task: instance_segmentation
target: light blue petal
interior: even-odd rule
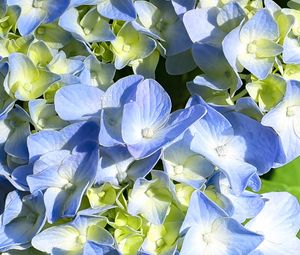
[[[50,151],[57,150],[61,149],[66,142],[64,138],[62,137],[58,131],[41,131],[41,132],[34,134],[30,135],[27,140],[27,143],[29,151],[29,158],[32,160],[37,159],[37,157],[41,155]]]
[[[201,228],[205,228],[205,226],[210,225],[218,218],[223,217],[227,217],[227,216],[226,212],[222,210],[222,209],[209,199],[200,191],[194,191],[191,197],[189,207],[186,216],[180,230],[181,234],[182,233],[186,232],[190,227],[195,226],[196,226],[201,229]]]
[[[286,92],[284,97],[280,103],[272,109],[263,117],[262,122],[263,125],[271,127],[277,132],[280,138],[283,150],[286,157],[285,161],[277,165],[277,167],[283,164],[283,163],[287,163],[294,159],[300,155],[299,147],[300,141],[297,130],[299,125],[297,121],[298,116],[297,103],[297,98],[300,94],[300,85],[298,81],[292,80],[294,81],[288,81],[286,87]]]
[[[298,38],[291,35],[287,35],[284,41],[283,46],[283,52],[282,56],[284,63],[291,64],[300,64],[300,46],[299,48]]]
[[[136,17],[136,13],[132,0],[99,0],[97,7],[98,12],[103,16],[112,19],[128,21],[133,21]]]
[[[111,246],[105,245],[97,244],[93,242],[88,241],[85,245],[84,248],[83,255],[107,255],[105,254],[114,255],[120,255],[120,254],[116,249]]]
[[[143,131],[144,120],[141,115],[143,114],[140,111],[140,107],[136,102],[132,102],[124,105],[122,124],[121,123],[122,129],[122,137],[125,143],[128,144],[135,144],[140,142],[143,138],[142,129]],[[155,107],[153,110],[155,111]]]
[[[164,169],[168,174],[170,178],[178,182],[182,182],[187,184],[197,189],[201,188],[201,187],[206,180],[205,178],[210,177],[214,171],[215,166],[203,157],[190,150],[190,144],[193,138],[193,136],[189,130],[187,130],[182,137],[182,138],[177,141],[164,149],[162,158]]]
[[[3,215],[2,213],[1,223],[2,225],[6,225],[12,221],[13,219],[17,218],[20,213],[21,213],[22,207],[22,198],[21,193],[20,193],[16,191],[11,191],[7,196],[5,202],[5,209]]]
[[[268,39],[274,41],[279,38],[279,30],[278,26],[276,22],[269,11],[266,9],[261,9],[247,22],[242,26],[240,33],[240,37],[242,41],[249,43],[255,40],[262,39]]]
[[[59,188],[50,187],[45,191],[44,196],[44,200],[46,207],[46,211],[47,219],[49,223],[53,223],[59,219],[63,216],[64,206],[65,201],[68,200],[68,194],[63,190]]]
[[[58,168],[59,167],[55,166],[53,167],[49,167],[42,171],[33,175],[29,175],[27,178],[27,182],[30,189],[31,193],[38,191],[42,191],[50,187],[54,187],[61,188],[64,186],[65,182],[61,177],[58,172]]]
[[[192,44],[192,42],[188,35],[185,27],[183,23],[179,18],[176,22],[168,26],[167,27],[164,31],[164,37],[166,41],[165,45],[166,49],[166,52],[167,56],[172,56],[183,52],[191,48]]]
[[[9,136],[5,144],[4,148],[6,152],[7,153],[12,156],[17,157],[23,159],[28,159],[28,150],[26,144],[27,137],[31,134],[29,125],[30,124],[26,123],[25,124],[21,124],[13,130],[12,134]]]
[[[167,74],[176,75],[182,75],[191,71],[195,69],[196,67],[195,61],[194,61],[191,50],[190,49],[188,50],[175,55],[169,56],[166,59],[166,71],[169,73]]]
[[[238,27],[241,23],[246,17],[246,13],[245,12],[238,2],[227,2],[229,3],[225,4],[218,14],[217,17],[217,23],[223,32],[228,33],[236,27]]]
[[[77,241],[78,233],[79,235],[78,230],[69,224],[64,225],[51,227],[46,229],[39,234],[34,237],[32,241],[32,246],[38,250],[51,254],[56,249],[61,249],[66,251],[66,252],[75,250],[81,248]],[[48,241],[51,240],[51,242]]]
[[[134,181],[139,178],[141,177],[145,177],[154,167],[157,163],[161,156],[161,152],[159,151],[146,158],[133,162],[129,167],[127,171],[128,177]]]
[[[20,166],[15,168],[11,174],[11,177],[14,182],[13,184],[16,188],[20,190],[29,191],[29,189],[27,181],[27,176],[32,174],[33,172],[33,166],[31,165],[23,165],[25,166]]]
[[[47,16],[45,20],[44,19],[44,23],[49,23],[54,21],[61,16],[68,7],[70,3],[70,0],[63,0],[65,1],[57,0],[49,0],[51,1],[46,1],[46,4],[44,8],[47,10]]]
[[[232,67],[235,71],[240,72],[244,69],[243,68],[239,62],[238,60],[238,56],[242,50],[243,50],[244,46],[240,40],[240,32],[242,25],[241,23],[241,25],[232,30],[231,32],[227,34],[222,43],[222,46],[224,54],[228,62]]]
[[[265,204],[265,200],[263,199],[261,195],[253,193],[249,191],[244,191],[241,195],[237,196],[235,195],[229,187],[227,183],[223,180],[220,185],[221,190],[220,191],[221,193],[229,199],[233,206],[233,210],[232,214],[229,215],[236,220],[241,223],[243,223],[246,219],[253,218],[261,211]]]
[[[135,96],[136,98],[135,100],[138,106],[140,107],[141,119],[146,127],[157,126],[161,126],[166,120],[171,110],[171,100],[169,96],[162,87],[159,83],[151,79],[147,79],[138,85]]]
[[[104,146],[112,146],[117,144],[124,143],[121,136],[121,126],[123,105],[130,100],[133,96],[137,86],[143,79],[143,77],[139,75],[131,75],[126,77],[119,80],[108,88],[102,101],[103,111],[102,109],[101,118],[100,125],[101,125],[99,137],[99,143]]]
[[[74,176],[74,178],[75,184],[86,183],[92,184],[96,175],[99,152],[98,143],[97,143],[93,141],[87,141],[80,144],[73,149],[72,154],[73,154],[70,158],[63,162],[67,164],[70,163],[69,168],[75,169]]]
[[[213,8],[208,9],[203,8],[199,8],[186,12],[183,17],[183,22],[187,31],[189,36],[194,43],[199,41],[203,42],[220,43],[225,35],[218,27],[217,22],[217,16],[219,12],[218,8],[217,7]],[[199,29],[199,23],[203,27],[206,29]]]
[[[30,135],[27,140],[29,151],[30,161],[34,161],[40,156],[48,152],[55,151],[62,149],[66,149],[68,150],[72,149],[80,143],[89,140],[96,141],[99,133],[99,127],[96,123],[92,122],[81,122],[79,123],[75,123],[68,126],[59,131],[41,131],[35,134]]]
[[[70,156],[70,151],[66,150],[59,150],[55,151],[52,151],[45,154],[41,156],[38,160],[34,162],[33,169],[33,173],[36,174],[44,170],[49,167],[58,167],[62,164],[60,163],[69,156]]]
[[[184,110],[180,110],[173,113],[168,121],[165,126],[157,130],[153,137],[149,139],[150,138],[142,138],[138,143],[134,144],[127,144],[129,152],[131,153],[134,158],[139,159],[144,158],[152,154],[160,149],[165,145],[172,141],[184,132],[191,125],[205,114],[205,108],[196,106],[195,107],[191,107]],[[141,129],[139,133],[140,135],[143,131]]]
[[[236,136],[243,136],[246,141],[247,148],[248,154],[246,151],[245,157],[245,161],[255,166],[259,174],[263,174],[267,172],[277,163],[281,153],[281,147],[280,142],[276,133],[270,128],[266,128],[260,123],[245,115],[238,113],[232,112],[225,115],[232,125]]]
[[[97,141],[99,133],[99,127],[97,123],[89,121],[85,122],[81,122],[69,125],[61,130],[60,130],[62,137],[66,140],[66,144],[64,145],[62,149],[70,150],[72,149],[81,143],[85,142],[86,141]]]
[[[28,11],[28,7],[26,12],[21,12],[21,14],[19,18],[18,17],[17,26],[19,31],[22,36],[24,36],[32,33],[46,18],[46,13],[45,11],[38,8],[30,8]]]
[[[221,48],[213,46],[203,43],[197,43],[193,45],[193,56],[196,63],[200,68],[207,76],[207,78],[211,79],[214,86],[211,86],[211,88],[219,90],[222,89],[224,90],[229,88],[238,89],[242,83],[238,76],[234,71],[227,61]],[[194,81],[196,84],[199,83],[195,80]],[[207,61],[208,58],[211,61]]]
[[[258,232],[264,236],[264,240],[253,254],[264,254],[268,255],[275,254],[297,254],[300,247],[300,242],[296,235],[300,228],[300,208],[299,203],[295,197],[285,192],[272,192],[263,194],[263,197],[267,200],[263,209],[257,216],[246,224],[246,228],[252,231]]]
[[[71,0],[70,3],[70,7],[77,7],[81,5],[97,5],[99,2],[99,0]]]
[[[102,98],[104,94],[100,89],[91,86],[76,84],[78,85],[72,85],[66,86],[62,88],[56,93],[54,102],[56,111],[61,119],[69,121],[80,120],[86,120],[92,118],[99,118],[100,114]]]
[[[242,66],[243,66],[254,75],[259,79],[262,80],[266,78],[271,72],[274,64],[275,58],[275,57],[262,58],[258,58],[255,56],[248,54],[244,54],[239,56],[238,55],[238,60]]]
[[[192,9],[195,7],[196,1],[194,0],[172,0],[172,4],[176,13],[181,17],[183,14]]]
[[[38,193],[31,195],[23,196],[21,200],[18,202],[22,204],[22,209],[20,215],[12,221],[6,225],[1,225],[0,230],[0,252],[6,251],[12,249],[17,249],[24,245],[28,245],[33,237],[41,230],[45,223],[45,207],[43,201],[43,197],[42,193]]]

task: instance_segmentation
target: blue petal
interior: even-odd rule
[[[172,4],[177,15],[181,17],[183,14],[190,10],[194,8],[196,3],[196,0],[172,0]]]
[[[193,226],[197,226],[200,228],[204,228],[208,225],[213,223],[217,218],[223,217],[227,217],[227,216],[226,212],[222,210],[222,209],[209,199],[200,191],[194,191],[191,197],[189,207],[185,218],[180,230],[183,233],[191,227]]]
[[[226,34],[218,28],[217,21],[217,16],[219,12],[218,7],[208,9],[203,8],[201,9],[199,8],[186,12],[183,17],[183,22],[187,31],[189,36],[194,43],[201,41],[201,42],[220,43]],[[199,29],[199,23],[204,28],[206,29]]]
[[[46,1],[46,5],[45,7],[47,10],[47,16],[45,20],[44,19],[44,23],[49,23],[54,21],[61,16],[68,7],[70,3],[70,0],[65,0],[63,1],[59,0],[49,0],[51,1]]]
[[[225,115],[232,125],[233,126],[235,135],[239,136],[243,136],[246,141],[247,149],[245,156],[245,161],[255,166],[259,174],[263,174],[269,171],[274,165],[277,161],[281,153],[281,147],[279,139],[277,134],[270,128],[265,128],[261,123],[254,120],[245,115],[239,113],[233,112]]]
[[[269,11],[269,10],[265,9],[261,9],[248,21],[244,24],[242,28],[241,27],[240,36],[241,40],[246,39],[248,40],[248,43],[258,39],[268,39],[274,41],[278,39],[279,35],[279,30],[278,26],[276,22]]]
[[[19,18],[18,17],[17,26],[19,31],[22,36],[24,36],[32,33],[46,18],[46,13],[45,11],[38,8],[31,8],[25,12],[21,12],[21,14]]]
[[[144,158],[152,154],[160,149],[165,145],[172,141],[184,132],[191,125],[205,114],[205,109],[202,107],[195,106],[197,107],[192,107],[182,110],[173,113],[168,121],[162,129],[158,129],[156,134],[154,134],[153,138],[149,139],[145,138],[141,138],[138,143],[132,144],[127,144],[128,149],[134,158],[139,159]],[[141,128],[137,134],[135,135],[141,134],[142,130]]]
[[[188,50],[175,55],[169,56],[167,57],[166,62],[166,71],[169,73],[167,74],[176,75],[181,75],[189,72],[195,69],[196,68],[196,64],[195,63],[190,49]]]
[[[99,0],[97,7],[98,12],[103,16],[112,19],[128,21],[133,21],[136,17],[136,13],[132,0]]]
[[[254,253],[255,254],[297,254],[300,247],[300,242],[296,235],[300,228],[300,208],[298,200],[287,192],[272,192],[263,194],[263,197],[267,200],[264,207],[258,215],[246,224],[246,228],[264,235],[264,240]]]
[[[143,79],[143,77],[139,75],[131,75],[126,77],[119,80],[107,89],[102,101],[103,105],[103,109],[101,115],[99,141],[100,144],[108,147],[124,143],[122,139],[121,132],[121,125],[123,106],[127,101],[131,100],[137,86]]]
[[[116,249],[111,246],[99,244],[94,243],[94,242],[89,241],[84,245],[83,255],[120,255],[120,254]]]
[[[5,144],[4,150],[10,155],[23,159],[28,159],[28,151],[26,143],[27,139],[31,132],[30,133],[30,128],[28,123],[27,123],[20,125],[14,129],[12,133],[8,138]]]
[[[55,105],[55,109],[61,119],[69,121],[80,120],[86,120],[93,117],[100,118],[101,103],[104,92],[97,88],[91,86],[76,84],[78,85],[72,85],[66,86],[60,89],[55,95],[55,99],[54,103]]]
[[[27,140],[27,145],[28,143],[30,161],[34,161],[40,156],[46,153],[62,149],[72,149],[80,143],[89,140],[96,141],[99,133],[99,127],[96,123],[92,122],[81,122],[79,123],[75,123],[64,128],[60,131],[48,131],[44,130],[39,132],[35,134],[30,135]]]

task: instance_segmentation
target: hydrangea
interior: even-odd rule
[[[0,0],[0,253],[4,255],[195,255],[300,255],[300,191],[299,187],[300,125],[300,1],[257,0]]]

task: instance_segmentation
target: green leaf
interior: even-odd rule
[[[288,192],[295,196],[298,200],[300,203],[300,187],[298,186],[291,186],[284,184],[286,183],[281,183],[271,180],[262,180],[262,187],[260,191],[259,192],[260,194],[270,192]]]
[[[300,179],[300,157],[298,157],[298,158],[286,165],[277,169],[275,169],[273,174],[271,178],[272,181],[282,183],[290,187],[294,186],[299,187]]]

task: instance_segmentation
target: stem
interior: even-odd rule
[[[248,93],[246,89],[243,89],[241,92],[233,97],[232,100],[234,102],[246,95]]]

